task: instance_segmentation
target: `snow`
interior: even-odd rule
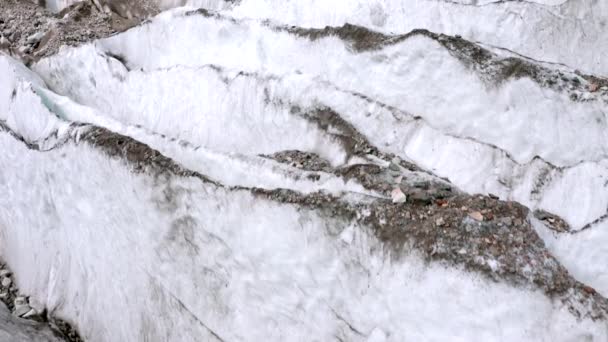
[[[587,0],[569,1],[560,0],[516,1],[395,0],[338,0],[329,2],[321,0],[306,1],[290,0],[242,0],[225,12],[240,18],[269,19],[289,25],[308,27],[340,26],[345,23],[351,23],[387,33],[406,33],[414,29],[424,28],[433,31],[452,35],[459,34],[468,39],[511,50],[538,60],[554,63],[562,63],[586,72],[608,76],[608,70],[605,61],[608,57],[608,32],[605,28],[608,15],[608,3],[604,1]],[[218,10],[224,1],[189,0],[184,4]]]
[[[199,16],[183,17],[184,9],[161,14],[151,23],[122,34],[79,49],[70,49],[36,64],[33,69],[55,90],[97,110],[98,116],[107,116],[124,124],[135,125],[206,148],[197,153],[183,148],[173,152],[165,141],[143,140],[191,168],[233,185],[287,187],[301,191],[315,191],[327,185],[290,184],[282,176],[270,183],[264,171],[256,172],[257,177],[248,176],[247,167],[255,163],[243,163],[243,172],[235,172],[222,153],[259,154],[294,148],[317,153],[337,165],[345,163],[344,151],[323,133],[291,113],[290,107],[312,110],[321,106],[331,107],[376,145],[449,179],[462,189],[471,193],[491,193],[560,215],[576,230],[604,215],[608,206],[606,146],[608,138],[603,100],[573,102],[567,93],[545,88],[526,78],[505,80],[501,85],[490,85],[468,69],[439,43],[424,36],[416,36],[377,51],[355,53],[339,38],[329,37],[312,41],[272,29],[254,20],[235,21]],[[601,269],[585,268],[580,274],[593,286],[608,292]],[[580,270],[582,259],[571,253],[555,253],[563,263]],[[361,188],[338,185],[332,189],[362,192]],[[607,254],[590,249],[601,265]],[[213,167],[202,168],[211,158],[216,160]],[[106,55],[121,56],[127,67],[113,58]],[[205,153],[223,157],[200,157]]]
[[[608,193],[606,189],[608,132],[604,103],[600,100],[573,102],[567,93],[544,88],[527,78],[505,80],[501,85],[490,85],[468,69],[438,42],[420,35],[377,51],[354,53],[340,39],[329,37],[312,42],[285,32],[278,32],[256,21],[234,21],[200,16],[182,17],[183,9],[163,14],[152,23],[78,50],[69,50],[37,64],[34,69],[56,90],[123,122],[143,124],[147,129],[226,152],[263,153],[292,148],[316,152],[336,165],[345,160],[338,146],[331,152],[323,150],[332,144],[307,123],[290,115],[290,106],[297,105],[312,109],[322,104],[337,110],[375,144],[448,178],[467,192],[492,193],[562,215],[576,230],[604,214],[608,205]],[[131,72],[114,59],[100,56],[99,50],[124,58]],[[240,131],[234,120],[249,120],[247,131]],[[305,136],[298,139],[286,139],[286,133],[304,132]],[[403,128],[387,134],[388,122]],[[366,94],[368,102],[356,98],[355,94]],[[222,133],[227,133],[232,138],[227,142]],[[273,95],[274,101],[267,103],[269,94]],[[415,115],[424,120],[412,121]],[[194,121],[198,131],[191,130]]]
[[[542,222],[532,218],[532,221],[537,232],[542,238],[551,252],[569,271],[575,278],[587,284],[591,284],[598,292],[605,296],[608,295],[608,268],[604,260],[608,254],[608,222],[604,221],[594,225],[589,229],[572,234],[557,234],[545,227]]]
[[[10,193],[0,199],[3,219],[2,256],[18,273],[18,286],[53,310],[75,321],[88,341],[137,340],[168,340],[175,341],[212,340],[209,329],[226,341],[247,340],[298,341],[342,339],[358,341],[385,336],[390,341],[409,339],[469,341],[482,340],[560,341],[607,338],[604,322],[577,321],[560,303],[553,303],[542,294],[488,281],[457,269],[422,262],[413,254],[396,261],[388,259],[378,242],[361,226],[351,227],[352,241],[349,245],[333,233],[350,227],[353,223],[327,219],[316,212],[255,198],[246,191],[227,191],[194,179],[173,177],[159,181],[150,176],[130,173],[121,160],[111,159],[86,144],[70,144],[46,153],[31,151],[4,133],[0,141],[6,153],[0,156],[1,170],[21,170],[17,173],[3,171],[1,180]],[[346,320],[357,332],[347,328]]]

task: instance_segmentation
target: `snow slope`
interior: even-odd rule
[[[313,210],[275,202],[252,195],[248,190],[233,190],[192,177],[163,173],[133,173],[124,159],[109,156],[80,137],[90,128],[73,126],[55,138],[61,142],[40,151],[9,134],[1,133],[0,179],[5,195],[1,198],[2,256],[18,273],[19,287],[55,312],[73,320],[87,341],[142,340],[264,340],[321,341],[336,339],[357,341],[442,340],[519,340],[523,341],[605,339],[607,331],[604,321],[577,320],[564,306],[540,293],[493,282],[456,268],[422,263],[415,253],[393,261],[383,251],[383,246],[366,227]],[[38,97],[31,87],[32,77],[3,57],[5,74],[13,74],[11,85],[23,89],[12,98],[4,96],[3,101],[25,121],[37,122],[48,120],[60,128],[68,124],[47,110],[45,96]],[[40,126],[28,136],[36,137],[47,128]],[[16,124],[7,123],[11,131],[21,132]]]
[[[385,33],[404,33],[421,28],[452,35],[459,34],[467,39],[514,51],[538,60],[554,63],[563,63],[586,72],[608,76],[608,68],[604,62],[608,57],[608,20],[608,2],[590,0],[488,1],[418,0],[360,0],[316,1],[282,0],[241,0],[227,10],[230,14],[240,18],[270,19],[289,25],[321,28],[327,26],[340,26],[347,23],[369,27]],[[215,10],[227,8],[223,0],[189,0],[182,3],[196,7],[203,7]],[[165,4],[174,5],[175,1],[168,0]]]
[[[370,51],[356,51],[348,41],[330,35],[311,40],[278,27],[252,20],[235,21],[223,17],[200,15],[184,16],[183,9],[162,14],[152,23],[86,47],[66,51],[37,64],[34,68],[54,90],[127,125],[139,124],[149,130],[216,151],[249,154],[269,153],[292,148],[318,153],[336,165],[345,162],[345,152],[326,135],[291,113],[292,106],[311,112],[320,106],[330,107],[351,123],[374,144],[449,179],[468,193],[491,193],[560,215],[576,230],[592,226],[603,231],[608,204],[606,147],[608,140],[605,96],[577,91],[582,100],[572,100],[570,88],[551,88],[531,78],[508,78],[498,83],[488,81],[484,72],[474,72],[438,40],[424,32]],[[572,253],[572,246],[556,248],[555,252],[575,275],[608,293],[608,284],[603,278],[603,266],[594,271],[587,267],[589,260],[603,260],[608,254],[589,240],[563,236],[559,238],[576,241],[583,254]],[[583,84],[587,81],[563,69],[544,68],[546,73],[563,73]],[[305,132],[305,136],[291,139],[298,132]],[[238,130],[245,121],[247,130]]]

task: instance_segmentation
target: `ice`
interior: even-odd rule
[[[228,12],[232,15],[243,18],[271,19],[289,25],[308,27],[340,26],[345,23],[360,25],[388,33],[406,33],[414,29],[423,28],[447,34],[459,34],[468,39],[508,49],[535,59],[555,63],[562,63],[588,72],[608,76],[608,70],[603,62],[607,57],[608,32],[604,28],[608,14],[608,3],[594,0],[570,1],[557,0],[539,1],[476,1],[477,5],[465,5],[445,0],[356,0],[342,0],[330,2],[319,0],[305,2],[296,0],[242,0]],[[206,7],[209,1],[201,2],[190,0],[189,5]],[[214,10],[218,6],[209,6]]]
[[[2,255],[18,273],[19,286],[49,308],[72,319],[88,341],[139,340],[169,340],[174,341],[213,340],[215,335],[224,340],[288,340],[297,341],[342,339],[363,340],[383,334],[390,340],[518,340],[522,341],[600,339],[607,338],[604,323],[575,319],[560,303],[553,303],[542,294],[488,281],[461,270],[421,262],[415,254],[399,260],[388,260],[377,240],[363,227],[355,225],[350,245],[330,232],[348,228],[350,223],[321,217],[319,213],[255,198],[245,191],[230,191],[190,178],[171,177],[160,182],[149,176],[130,173],[121,160],[111,159],[84,143],[64,145],[61,149],[43,153],[28,150],[23,144],[5,134],[0,136],[0,142],[7,153],[0,156],[1,170],[18,169],[20,173],[3,171],[1,179],[14,193],[2,197],[3,218]]]
[[[146,128],[223,151],[252,152],[254,146],[262,153],[295,147],[318,153],[335,164],[345,160],[338,147],[334,152],[323,152],[319,146],[332,146],[323,135],[276,141],[285,137],[279,130],[295,135],[305,123],[289,114],[289,107],[296,105],[312,109],[322,104],[336,109],[375,144],[401,155],[450,180],[468,192],[492,193],[562,215],[576,230],[604,214],[608,205],[608,193],[603,182],[608,175],[605,157],[608,138],[604,115],[605,103],[599,99],[583,102],[572,101],[567,92],[546,88],[527,78],[509,79],[500,84],[489,84],[470,70],[435,40],[420,34],[377,51],[355,53],[339,38],[331,37],[311,41],[286,32],[278,32],[257,21],[234,21],[197,15],[183,17],[184,9],[161,14],[153,23],[80,49],[67,51],[37,64],[35,69],[53,89],[124,122],[143,124]],[[252,119],[244,133],[232,122]],[[99,50],[124,59],[125,67],[112,57],[100,57]],[[155,39],[169,35],[176,37],[159,45]],[[205,102],[181,99],[205,98],[205,93],[210,98]],[[396,125],[401,128],[388,133],[385,127]],[[220,119],[201,121],[200,114]],[[355,94],[365,94],[370,101],[363,101]],[[199,132],[192,130],[191,122],[196,122]],[[314,129],[307,129],[306,135],[314,134]],[[238,102],[228,100],[238,94]],[[180,94],[179,100],[173,97],[174,91]],[[229,140],[218,135],[227,132]],[[276,131],[279,135],[259,133]],[[264,139],[273,139],[264,147]],[[575,191],[578,196],[564,196]],[[163,83],[160,78],[175,80]],[[253,138],[261,144],[250,144]]]
[[[289,108],[295,106],[307,111],[326,105],[350,122],[374,144],[449,179],[465,191],[472,193],[491,193],[560,215],[576,230],[603,216],[608,206],[606,144],[605,102],[599,99],[583,102],[572,101],[567,92],[546,88],[527,78],[509,79],[500,84],[489,84],[463,64],[435,40],[419,35],[376,51],[358,52],[350,50],[345,42],[335,37],[321,38],[315,41],[272,29],[254,20],[234,21],[197,15],[184,17],[184,9],[163,14],[148,25],[76,50],[69,50],[36,64],[34,68],[53,89],[124,123],[135,124],[206,147],[212,152],[265,153],[290,148],[316,152],[337,165],[346,161],[338,146],[332,143],[306,144],[306,138],[292,140],[279,129],[313,135],[312,141],[327,141],[327,137],[293,115]],[[238,177],[228,177],[224,167],[200,168],[208,164],[189,150],[168,153],[167,143],[146,142],[173,156],[182,155],[180,161],[190,167],[218,177],[228,184],[253,185],[257,182],[269,188],[283,186],[299,190],[320,188],[307,185],[287,185],[283,176],[274,182],[237,173]],[[603,292],[608,291],[600,267],[574,272]],[[565,252],[555,252],[561,261],[578,270],[583,259]],[[240,121],[251,119],[245,131],[218,135],[243,126],[232,124],[235,117]],[[221,118],[217,122],[198,119],[202,112],[208,118]],[[175,39],[160,38],[164,43],[158,46],[156,38],[169,36]],[[592,254],[601,261],[606,254]],[[278,119],[281,125],[265,125]],[[191,122],[197,122],[197,130],[192,130]],[[346,187],[356,193],[362,189]]]

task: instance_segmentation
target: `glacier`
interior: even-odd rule
[[[0,190],[0,256],[13,270],[19,290],[28,295],[34,309],[44,310],[73,324],[85,341],[445,341],[608,341],[604,296],[608,296],[608,162],[606,158],[608,93],[605,67],[608,7],[600,1],[335,1],[244,1],[159,1],[157,5],[166,11],[125,32],[60,51],[28,66],[0,52]],[[397,248],[382,235],[395,227],[375,214],[393,206],[381,173],[372,181],[359,170],[388,170],[396,165],[405,188],[424,182],[454,189],[448,200],[517,203],[530,208],[526,221],[536,249],[495,252],[533,260],[512,278],[501,258],[475,256],[465,248],[445,254],[407,242]],[[439,236],[450,229],[477,238],[469,229],[502,230],[504,225],[477,223],[467,215],[447,228],[428,210]],[[295,150],[327,161],[322,171],[280,161],[276,155]],[[532,214],[539,209],[560,216],[570,229],[558,232]],[[537,279],[556,279],[563,268],[568,290],[555,295]],[[417,234],[416,216],[428,213],[412,209],[411,222],[400,223],[397,235]],[[58,11],[71,3],[46,1],[50,10]],[[408,201],[398,210],[406,210],[416,195],[407,191]],[[547,255],[540,264],[535,258],[537,249]],[[469,211],[463,205],[448,210]],[[0,336],[9,329],[0,323]]]

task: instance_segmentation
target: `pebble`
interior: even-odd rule
[[[435,223],[436,223],[437,226],[443,226],[445,222],[443,218],[441,217],[437,219]]]
[[[411,197],[412,201],[424,204],[431,204],[432,202],[432,198],[428,193],[421,191],[412,191],[410,194],[410,199]]]
[[[470,217],[477,221],[483,221],[484,218],[482,214],[478,211],[474,211],[474,212],[469,213],[469,217]]]
[[[513,225],[513,221],[511,217],[504,217],[500,219],[499,222],[505,224],[507,226],[511,226]]]
[[[0,38],[0,48],[6,48],[10,46],[10,43],[6,37],[2,36]]]
[[[29,36],[26,40],[28,44],[34,44],[38,42],[44,37],[44,33],[40,32],[38,32]]]
[[[596,83],[591,83],[588,85],[588,89],[590,92],[594,92],[598,90],[599,89],[599,85]]]
[[[2,270],[0,270],[0,277],[7,277],[11,275],[12,274],[11,271],[4,269]]]
[[[401,176],[402,174],[400,170],[395,170],[389,169],[389,174],[393,177],[395,178]]]
[[[30,310],[21,316],[24,318],[28,318],[36,315],[39,313],[34,309],[30,309]]]
[[[389,165],[389,170],[394,171],[400,171],[400,169],[399,165],[396,164],[392,162]]]
[[[33,310],[26,304],[22,304],[24,305],[17,305],[15,306],[14,315],[21,317],[26,314],[30,312],[30,310]]]
[[[23,305],[27,303],[27,302],[26,298],[22,296],[19,296],[15,298],[14,303],[15,306]]]
[[[6,277],[2,279],[1,284],[4,287],[8,287],[12,284],[12,280],[10,278]]]
[[[395,203],[405,203],[407,199],[406,195],[404,194],[400,188],[395,188],[391,193],[392,202]]]

